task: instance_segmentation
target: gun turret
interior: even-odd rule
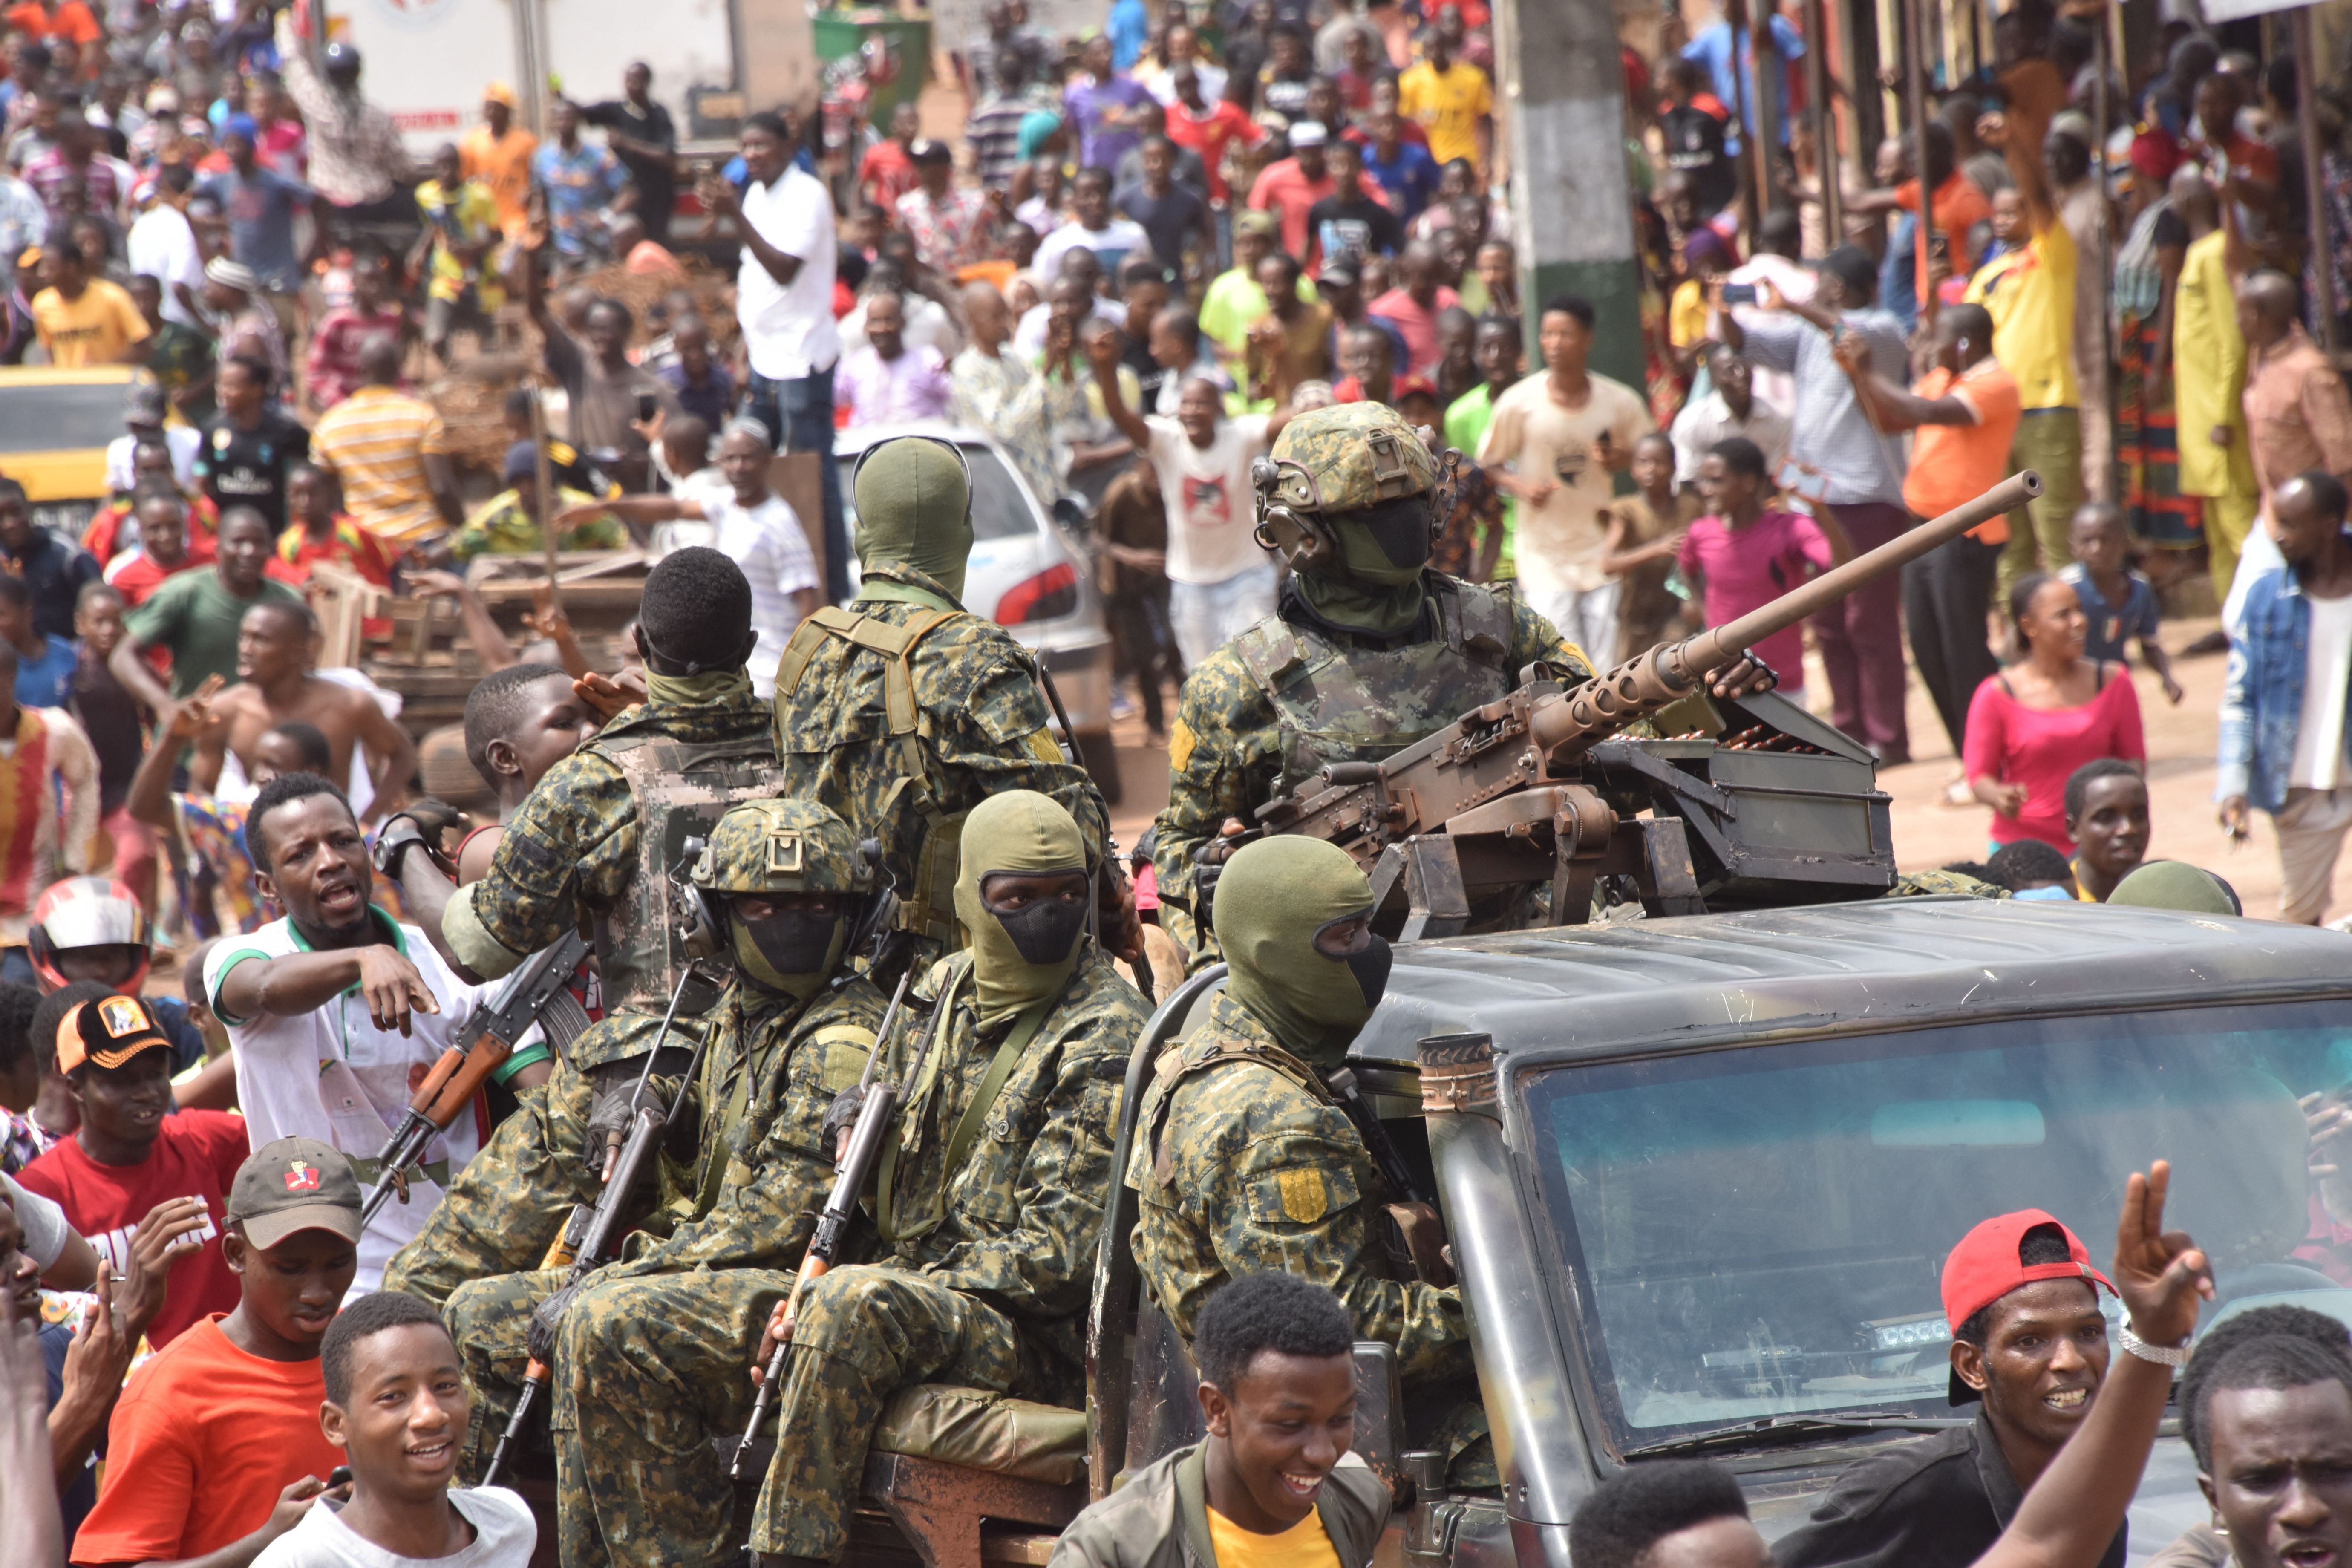
[[[1751,646],[2041,492],[2041,479],[2030,470],[1727,625],[1654,649],[1572,688],[1537,679],[1379,763],[1335,763],[1257,810],[1265,832],[1310,834],[1345,847],[1370,873],[1384,924],[1404,939],[1457,934],[1473,919],[1473,906],[1550,881],[1549,924],[1584,921],[1598,877],[1626,876],[1651,914],[1698,912],[1715,903],[1811,901],[1882,892],[1895,880],[1884,795],[1874,791],[1874,760],[1865,749],[1780,697],[1712,698],[1705,684]],[[1670,741],[1631,740],[1622,731],[1651,715],[1665,714]]]

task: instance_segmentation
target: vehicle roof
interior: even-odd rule
[[[836,455],[855,454],[880,442],[906,436],[924,436],[953,441],[958,444],[998,448],[998,444],[986,431],[944,420],[919,420],[865,425],[835,432],[835,449]]]
[[[46,365],[0,367],[0,388],[129,384],[138,373],[136,367],[121,364],[67,367]]]
[[[1416,1041],[1431,1034],[1488,1032],[1499,1058],[1617,1054],[1629,1045],[1670,1048],[1842,1028],[1908,1027],[2022,1013],[2081,1012],[2198,1003],[2224,997],[2315,995],[2352,991],[2352,939],[2342,933],[2273,921],[2089,904],[1948,898],[1903,898],[1542,930],[1399,945],[1382,1004],[1349,1054],[1370,1063],[1413,1064]]]

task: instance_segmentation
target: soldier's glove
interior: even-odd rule
[[[530,1357],[543,1364],[551,1366],[554,1357],[555,1340],[562,1320],[573,1300],[588,1281],[583,1280],[564,1287],[546,1299],[533,1310],[527,1331],[527,1349]]]
[[[854,1124],[862,1105],[865,1091],[862,1085],[853,1085],[839,1092],[828,1107],[821,1125],[819,1152],[826,1165],[838,1165],[844,1140]]]
[[[624,1061],[610,1062],[591,1069],[592,1098],[583,1156],[589,1180],[602,1182],[608,1148],[625,1140],[635,1119],[635,1088],[645,1065],[642,1056]],[[659,1053],[646,1093],[669,1097],[677,1088],[675,1080],[691,1058],[690,1050],[667,1046]],[[671,1117],[672,1123],[693,1119],[683,1111]]]

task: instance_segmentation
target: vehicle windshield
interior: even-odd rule
[[[117,381],[90,384],[49,384],[0,387],[0,453],[10,454],[101,448],[123,433],[124,384]]]
[[[960,447],[971,472],[971,520],[976,541],[1013,538],[1033,535],[1038,531],[1037,516],[1006,468],[990,448],[965,444]],[[856,523],[854,478],[856,459],[854,454],[844,454],[839,461],[845,526],[854,539]],[[118,424],[120,397],[118,393],[116,416]]]
[[[2326,1183],[2309,1174],[2305,1095],[2352,1103],[2352,1018],[2339,1001],[2023,1020],[1870,1037],[1843,1037],[1546,1070],[1524,1084],[1548,1205],[1574,1288],[1561,1291],[1620,1452],[1778,1417],[1830,1412],[1866,1418],[1967,1416],[1948,1404],[1949,1330],[1940,1308],[1939,1276],[1948,1250],[1979,1220],[2021,1208],[2044,1208],[2076,1231],[2104,1272],[2126,1175],[2162,1157],[2175,1165],[2167,1228],[2187,1229],[2212,1258],[2221,1300],[2204,1317],[2281,1298],[2352,1320],[2352,1158]]]

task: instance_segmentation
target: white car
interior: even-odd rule
[[[961,449],[971,472],[973,542],[962,600],[968,609],[997,620],[1038,655],[1066,708],[1080,756],[1108,804],[1118,803],[1121,785],[1110,732],[1112,646],[1087,550],[1025,482],[1003,451],[982,431],[939,422],[867,426],[836,433],[835,440],[847,531],[855,537],[854,469],[866,447],[900,436],[922,435],[951,441]]]

